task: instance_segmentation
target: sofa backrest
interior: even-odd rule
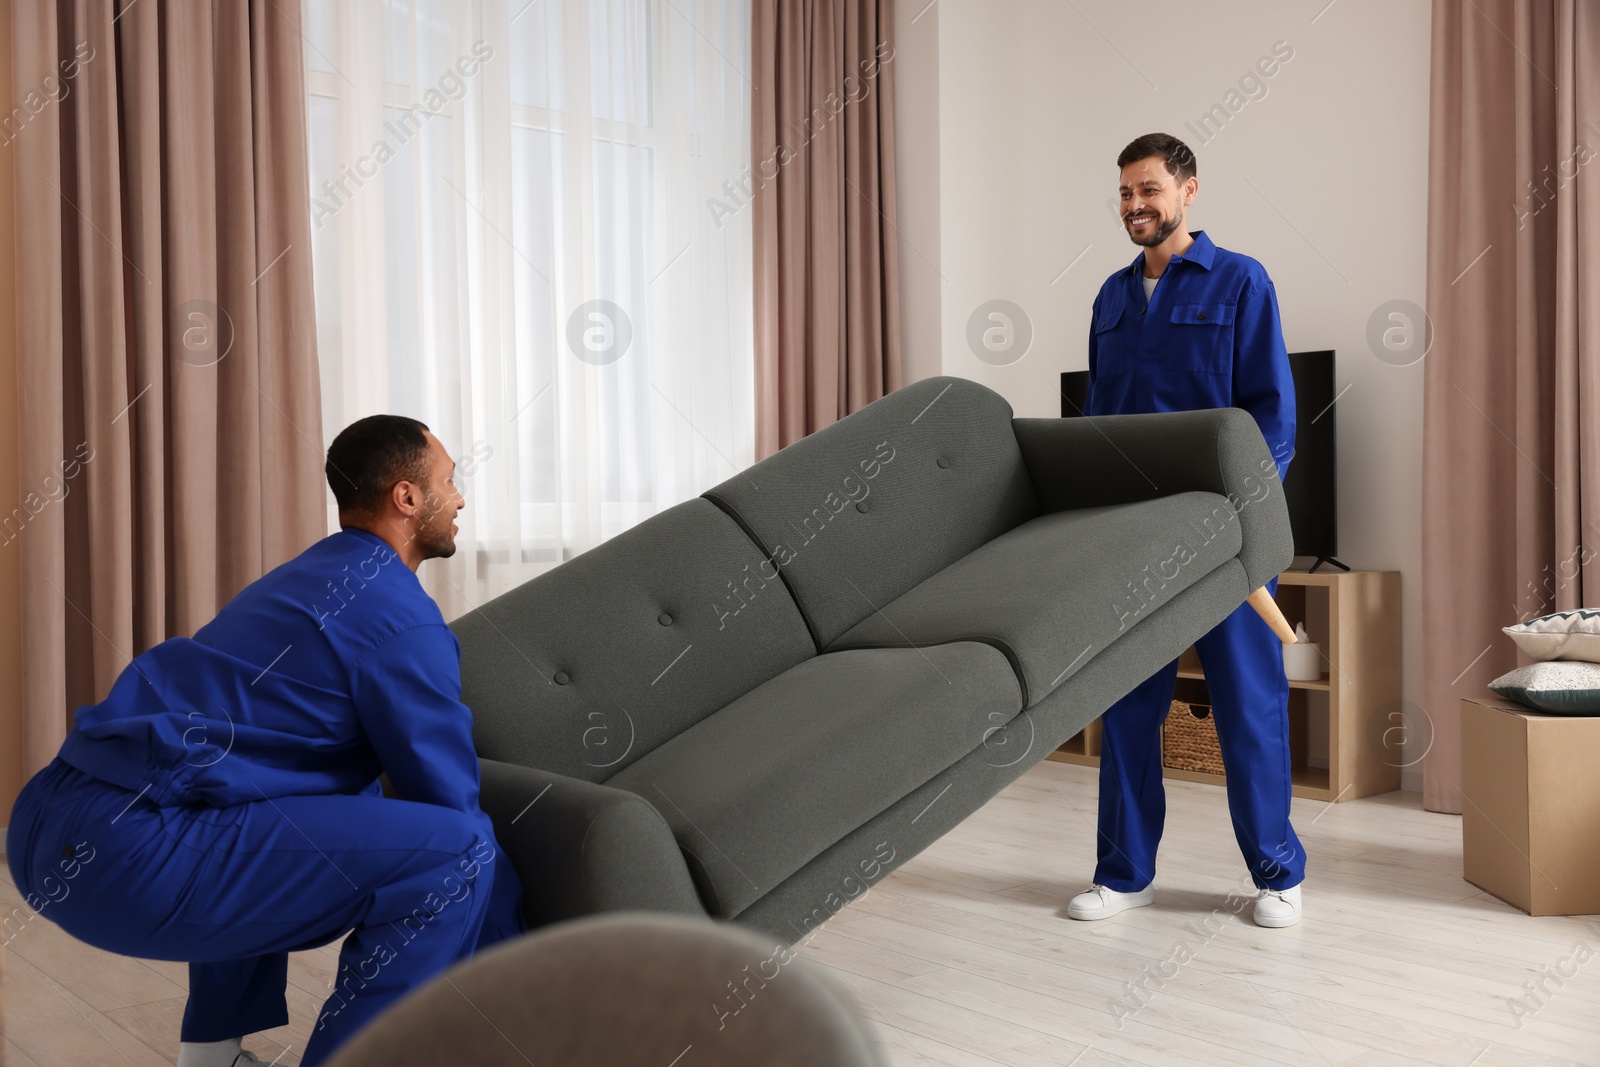
[[[793,593],[820,651],[878,608],[991,539],[1038,514],[1037,499],[1012,428],[1012,407],[998,393],[967,379],[940,376],[906,386],[795,443],[703,494],[731,515],[765,549],[769,573],[775,570]]]
[[[452,625],[462,649],[463,700],[474,712],[474,741],[482,757],[600,782],[754,687],[816,654],[799,610],[758,549],[734,521],[707,500],[696,498],[672,507],[459,618]]]

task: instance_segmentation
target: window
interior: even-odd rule
[[[754,460],[749,210],[727,213],[728,190],[744,179],[749,157],[748,8],[725,0],[506,0],[388,0],[376,5],[304,0],[316,297],[326,436],[368,413],[387,410],[423,419],[456,456],[467,501],[454,558],[423,571],[449,617],[737,473]]]

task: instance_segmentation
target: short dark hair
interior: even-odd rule
[[[426,487],[428,480],[428,447],[425,423],[405,416],[379,414],[363,418],[349,425],[336,436],[327,452],[325,472],[341,513],[365,514],[378,510],[394,485],[401,481],[410,481]]]
[[[1130,142],[1117,157],[1117,165],[1119,170],[1131,163],[1154,156],[1160,156],[1169,174],[1179,183],[1197,175],[1197,160],[1192,150],[1181,140],[1169,134],[1156,132],[1143,135]]]

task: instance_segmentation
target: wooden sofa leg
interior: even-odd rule
[[[1278,607],[1271,593],[1265,585],[1250,594],[1247,601],[1276,634],[1284,644],[1296,643],[1295,633]]]

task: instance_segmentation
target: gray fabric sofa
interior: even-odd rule
[[[1001,396],[967,379],[936,377],[907,386],[456,620],[464,688],[483,768],[483,804],[525,885],[528,920],[537,925],[596,912],[633,909],[706,913],[796,941],[887,873],[937,839],[1230,613],[1293,558],[1288,516],[1272,457],[1252,418],[1240,409],[1069,419],[1017,419]]]

